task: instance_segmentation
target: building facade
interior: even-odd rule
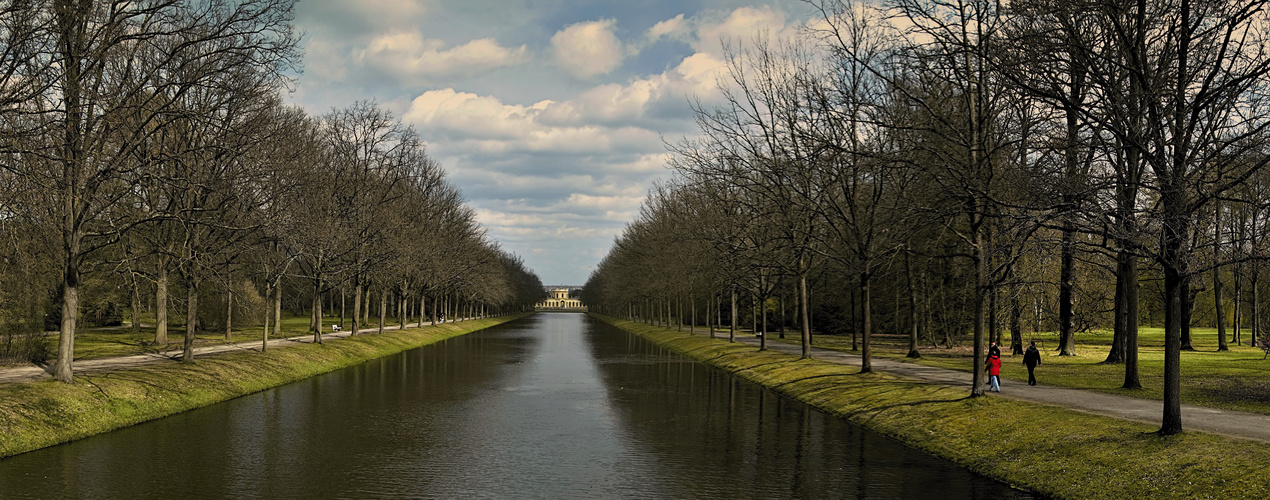
[[[535,307],[540,309],[586,310],[580,299],[571,298],[571,292],[576,287],[558,286],[556,287],[547,287],[549,298],[538,303]]]

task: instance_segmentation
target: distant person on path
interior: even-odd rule
[[[1035,342],[1031,342],[1024,355],[1023,364],[1027,367],[1029,378],[1028,383],[1032,386],[1036,386],[1036,380],[1034,374],[1035,367],[1041,363],[1041,358],[1038,350],[1035,345]]]
[[[987,361],[985,367],[988,371],[990,384],[990,391],[996,392],[1000,392],[999,385],[999,378],[1001,363],[1001,359],[999,353],[990,356]]]

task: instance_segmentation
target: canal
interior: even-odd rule
[[[871,498],[1029,498],[1022,493],[687,359],[579,313],[542,313],[480,332],[187,413],[0,461],[0,498]]]

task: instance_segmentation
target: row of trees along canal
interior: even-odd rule
[[[487,237],[416,133],[373,104],[362,102],[317,118],[282,103],[280,95],[299,60],[291,0],[175,1],[104,2],[85,0],[7,1],[0,15],[0,165],[0,226],[5,234],[0,284],[6,356],[40,356],[45,329],[60,329],[55,376],[71,382],[76,327],[117,318],[129,302],[135,330],[142,300],[151,301],[157,316],[156,343],[167,344],[169,308],[185,309],[184,360],[190,361],[196,329],[224,328],[227,337],[234,322],[263,324],[264,338],[278,334],[282,308],[310,316],[311,330],[320,342],[324,300],[333,304],[351,299],[353,332],[369,320],[376,296],[381,328],[390,306],[399,319],[485,314],[523,310],[545,294],[537,277]]]
[[[1228,343],[1226,323],[1233,320],[1234,342],[1242,342],[1245,326],[1264,333],[1270,190],[1267,83],[1267,1],[1026,0],[1014,2],[891,0],[884,8],[827,0],[812,3],[818,21],[796,41],[771,42],[762,34],[747,43],[727,43],[729,76],[720,83],[724,104],[695,106],[700,135],[669,146],[676,178],[656,188],[583,289],[589,307],[612,314],[667,317],[676,303],[679,317],[711,323],[730,305],[734,325],[738,291],[764,305],[793,295],[807,357],[813,320],[821,331],[859,331],[863,371],[871,371],[870,335],[880,327],[909,334],[910,357],[918,356],[919,336],[946,342],[973,330],[974,367],[982,366],[986,340],[997,340],[1007,324],[1012,351],[1021,354],[1024,329],[1059,331],[1061,355],[1073,354],[1075,332],[1100,327],[1115,331],[1108,362],[1124,363],[1124,388],[1139,388],[1137,331],[1142,320],[1166,329],[1164,435],[1180,432],[1179,351],[1189,348],[1191,323],[1217,324],[1222,350]],[[981,370],[975,369],[972,395],[982,395]]]

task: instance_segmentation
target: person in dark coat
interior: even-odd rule
[[[1036,380],[1034,374],[1035,367],[1041,363],[1041,358],[1038,350],[1035,345],[1035,342],[1031,342],[1024,355],[1023,359],[1023,363],[1027,368],[1029,377],[1028,384],[1034,386],[1036,385]]]

